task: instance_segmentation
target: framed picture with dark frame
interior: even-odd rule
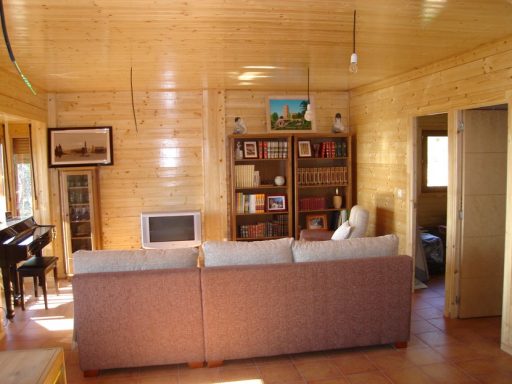
[[[48,149],[49,167],[64,167],[83,166],[106,165],[113,165],[113,150],[112,127],[77,127],[75,128],[49,128],[48,133]]]
[[[249,159],[254,158],[258,158],[258,149],[257,142],[255,141],[245,141],[244,144],[244,158]]]
[[[283,195],[275,195],[273,196],[267,196],[267,211],[282,211],[286,210],[286,197]]]
[[[307,229],[328,229],[327,214],[315,214],[313,215],[307,215],[306,218],[306,223]]]
[[[301,157],[311,157],[312,155],[311,149],[311,145],[310,141],[298,141],[298,156]]]

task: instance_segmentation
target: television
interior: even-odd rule
[[[152,212],[145,212],[141,213],[141,239],[142,247],[147,249],[158,248],[183,248],[196,247],[201,245],[201,215],[200,211],[193,210],[194,211]]]

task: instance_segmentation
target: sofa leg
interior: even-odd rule
[[[394,344],[395,348],[400,349],[407,348],[408,344],[406,341],[404,342],[397,342]]]
[[[204,362],[188,362],[187,364],[189,368],[193,369],[198,368],[202,368],[204,366]]]
[[[223,365],[223,360],[215,360],[211,361],[208,361],[207,364],[208,368],[214,368],[219,367]]]
[[[99,374],[99,369],[95,369],[97,370],[87,370],[83,372],[84,377],[97,377]]]

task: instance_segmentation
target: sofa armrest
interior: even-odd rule
[[[301,240],[312,241],[319,241],[330,240],[333,234],[333,231],[328,230],[316,229],[304,229],[302,230],[301,230],[299,239]]]

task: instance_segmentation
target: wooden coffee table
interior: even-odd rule
[[[0,383],[5,384],[66,384],[66,375],[63,348],[45,348],[43,349],[16,350],[0,352]]]

